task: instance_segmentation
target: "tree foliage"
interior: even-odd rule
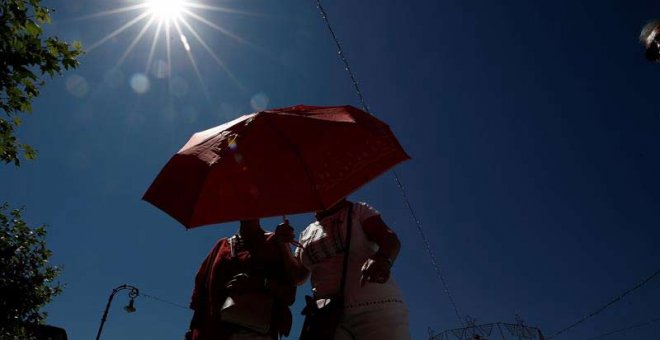
[[[29,145],[20,143],[15,136],[15,129],[21,125],[22,121],[19,114],[31,112],[31,103],[34,98],[39,95],[39,88],[44,84],[43,76],[52,76],[60,73],[64,70],[78,67],[78,58],[82,53],[82,45],[78,42],[70,43],[62,41],[56,37],[44,37],[41,25],[50,23],[50,10],[41,5],[41,0],[0,0],[0,109],[6,113],[0,116],[0,161],[20,165],[20,153],[27,159],[32,159],[36,158],[36,152]]]
[[[46,234],[45,226],[31,228],[22,220],[22,209],[12,209],[5,203],[0,206],[0,297],[0,339],[26,338],[24,325],[41,323],[47,315],[39,310],[54,297],[60,293],[62,288],[60,284],[54,282],[61,269],[48,263],[52,251],[47,249],[45,240]]]
[[[2,163],[20,166],[20,158],[34,159],[37,153],[28,145],[19,142],[15,134],[22,122],[21,115],[32,111],[32,99],[38,96],[45,77],[50,77],[78,66],[78,58],[82,53],[81,43],[75,42],[70,44],[54,36],[44,36],[42,25],[50,23],[50,10],[41,5],[41,0],[0,0],[0,109],[4,114],[0,113],[0,159]],[[31,228],[22,218],[22,209],[11,209],[7,203],[1,203],[0,211],[0,339],[33,339],[34,325],[42,323],[46,316],[40,309],[61,292],[62,287],[54,281],[60,273],[60,269],[47,263],[52,252],[45,247],[46,226]]]

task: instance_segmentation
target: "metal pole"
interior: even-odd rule
[[[102,330],[107,318],[111,304],[115,295],[121,290],[130,289],[129,296],[132,299],[139,295],[139,291],[136,287],[126,284],[117,287],[113,289],[110,295],[102,317],[100,325],[97,333],[96,340],[99,340]]]

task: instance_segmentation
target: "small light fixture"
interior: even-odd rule
[[[136,311],[134,304],[134,299],[139,296],[139,288],[130,285],[124,284],[113,289],[108,299],[108,301],[102,316],[100,325],[97,333],[96,340],[99,340],[105,323],[106,322],[109,310],[114,297],[117,293],[123,290],[129,290],[128,295],[130,299],[129,304],[123,308],[127,313],[132,313]]]
[[[134,305],[134,298],[131,298],[128,305],[124,307],[124,310],[128,313],[132,313],[136,311],[136,309]]]

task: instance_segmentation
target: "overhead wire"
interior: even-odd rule
[[[658,322],[660,322],[660,317],[646,321],[642,322],[641,322],[622,328],[601,334],[597,336],[587,339],[588,340],[594,340],[601,339],[614,334],[628,331],[637,328],[643,327],[654,324]]]
[[[143,297],[147,298],[163,303],[183,309],[188,310],[190,310],[191,309],[187,307],[177,303],[169,301],[165,299],[161,298],[151,295],[140,292],[139,296],[143,296]]]
[[[394,169],[392,172],[403,199],[416,225],[419,234],[422,239],[433,266],[443,286],[444,291],[447,296],[460,323],[464,321],[461,315],[440,267],[433,253],[432,249],[419,220],[408,198],[404,187],[397,173]],[[320,0],[315,0],[317,7],[336,46],[339,58],[343,63],[358,97],[364,110],[371,113],[360,87],[356,77],[344,52],[337,36],[329,21],[327,13]],[[595,311],[585,316],[547,338],[549,340],[575,327],[600,313],[623,298],[630,293],[640,288],[647,283],[660,274],[660,269],[638,284],[615,298]],[[660,317],[643,323],[633,325],[625,328],[602,334],[589,340],[596,339],[620,332],[648,325],[660,321]]]
[[[604,305],[587,315],[579,319],[573,323],[561,329],[551,336],[547,338],[549,340],[575,327],[589,319],[597,315],[613,305],[617,302],[621,300],[627,295],[640,288],[660,274],[660,269],[655,272],[631,288],[627,290]]]
[[[418,233],[422,239],[436,273],[443,286],[444,292],[447,296],[459,323],[463,323],[465,319],[462,318],[457,305],[446,281],[439,264],[434,255],[429,241],[424,232],[420,221],[416,214],[408,197],[404,186],[401,181],[397,172],[393,170],[393,175],[402,197],[416,225]],[[338,55],[343,64],[347,72],[364,111],[371,113],[359,85],[359,83],[352,69],[332,26],[329,21],[328,16],[320,0],[315,0],[317,7],[336,46]]]
[[[346,70],[352,82],[354,88],[357,94],[362,105],[363,110],[370,113],[370,110],[363,95],[358,82],[351,68],[347,58],[345,56],[343,50],[339,41],[330,23],[326,12],[320,1],[321,0],[315,0],[317,8],[318,8],[327,28],[330,33],[337,48],[338,54],[345,67],[345,71]]]

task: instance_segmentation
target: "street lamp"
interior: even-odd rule
[[[124,310],[129,313],[133,313],[137,310],[134,306],[134,301],[137,296],[139,296],[139,290],[135,286],[124,284],[113,289],[111,294],[109,297],[106,307],[104,311],[98,331],[96,338],[96,340],[99,340],[105,322],[113,299],[116,294],[121,291],[127,289],[129,290],[128,295],[130,299],[128,305],[124,307]]]

